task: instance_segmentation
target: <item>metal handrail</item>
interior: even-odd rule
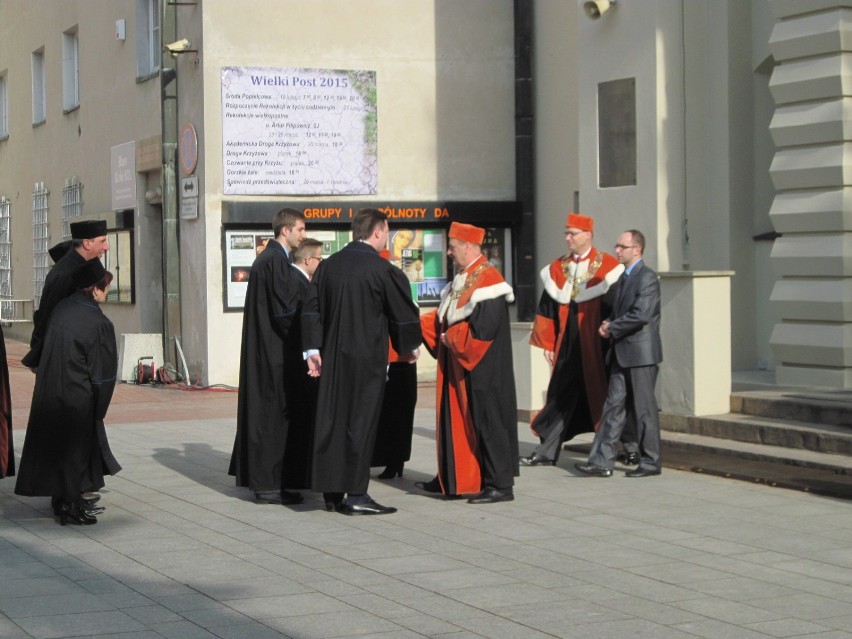
[[[3,296],[0,296],[0,323],[6,324],[32,322],[33,310],[33,299],[14,299]]]

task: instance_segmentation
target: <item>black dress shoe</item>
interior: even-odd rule
[[[344,499],[344,493],[338,493],[323,493],[324,503],[326,511],[333,512],[339,509],[343,505]]]
[[[60,521],[60,525],[64,526],[69,523],[76,525],[92,525],[97,523],[97,518],[86,513],[82,505],[82,499],[72,503],[63,502],[60,507],[58,515]]]
[[[439,480],[437,476],[431,480],[427,482],[418,481],[414,483],[415,487],[426,492],[435,494],[439,494],[443,492]]]
[[[623,457],[623,462],[625,465],[634,466],[640,464],[640,457],[638,453],[634,452],[626,453]]]
[[[520,464],[526,466],[551,465],[555,465],[555,460],[552,460],[538,453],[534,453],[528,457],[520,457],[519,460]]]
[[[303,503],[304,499],[303,495],[297,492],[282,490],[280,494],[280,503],[284,505],[293,505]]]
[[[404,462],[400,462],[396,463],[388,464],[384,470],[379,474],[377,476],[378,479],[392,479],[396,477],[402,477]]]
[[[661,470],[658,469],[654,470],[642,468],[641,467],[634,470],[629,471],[625,473],[625,477],[645,477],[659,475],[661,474]]]
[[[612,476],[612,470],[610,469],[592,464],[578,464],[574,464],[576,469],[585,474],[603,477],[608,477]]]
[[[105,507],[92,505],[97,499],[93,500],[81,499],[78,502],[85,513],[93,517],[102,513],[105,512]],[[51,506],[53,511],[56,516],[61,516],[63,508],[63,499],[54,496],[51,501]]]
[[[487,487],[478,494],[468,499],[467,502],[471,504],[487,504],[514,500],[513,490],[511,488],[507,489],[499,489],[492,487]]]
[[[391,514],[397,512],[397,508],[383,506],[372,500],[364,503],[351,505],[345,504],[340,505],[336,510],[340,513],[351,516],[358,515],[378,515]]]
[[[280,491],[268,491],[266,492],[255,492],[255,498],[257,503],[262,504],[282,504],[282,496]]]

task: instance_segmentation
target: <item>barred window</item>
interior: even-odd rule
[[[5,308],[11,304],[12,292],[10,216],[11,203],[9,199],[4,196],[0,196],[0,317],[7,317],[11,309]]]
[[[34,309],[38,308],[46,276],[49,269],[48,240],[48,201],[49,191],[42,181],[34,184],[32,213],[33,239],[33,305]]]
[[[62,193],[62,239],[67,240],[71,239],[70,224],[78,217],[82,216],[82,184],[76,176],[66,179],[64,185]]]

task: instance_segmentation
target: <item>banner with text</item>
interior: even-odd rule
[[[373,71],[236,67],[224,67],[221,71],[224,193],[239,195],[313,195],[330,194],[347,195],[376,194],[378,181],[377,142],[376,77]]]

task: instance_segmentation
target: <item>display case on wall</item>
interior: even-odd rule
[[[453,276],[452,260],[447,253],[448,242],[447,229],[430,229],[390,226],[388,248],[391,262],[405,273],[411,283],[412,297],[422,306],[436,305],[440,300],[440,292]],[[225,261],[225,311],[241,311],[244,305],[249,273],[254,260],[272,238],[272,233],[259,229],[243,229],[224,231]],[[488,228],[482,248],[486,257],[503,275],[508,282],[512,283],[511,257],[511,231],[506,228]],[[308,231],[308,236],[323,243],[322,257],[329,257],[351,241],[351,230],[327,229]]]

